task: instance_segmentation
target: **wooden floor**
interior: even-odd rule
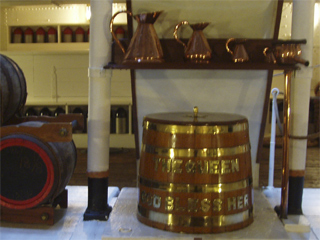
[[[312,147],[307,147],[307,151],[304,186],[306,188],[320,188],[320,144],[319,142],[316,144],[312,144]],[[264,146],[262,152],[262,159],[260,159],[260,172],[259,176],[260,176],[259,186],[268,186],[269,161],[269,153],[270,149],[269,146]],[[274,180],[274,187],[281,187],[281,182],[282,160],[282,148],[278,146],[275,150],[275,157]]]
[[[135,149],[110,149],[109,168],[109,186],[118,186],[120,189],[124,187],[137,187],[136,175],[137,176],[136,164]],[[77,149],[77,164],[73,175],[68,185],[78,185],[80,186],[87,185],[87,176],[86,172],[87,168],[87,149]]]
[[[109,186],[118,186],[120,189],[124,187],[137,187],[136,176],[136,164],[135,149],[111,149],[110,153],[109,178]],[[304,187],[307,188],[320,188],[320,145],[308,148],[307,153],[306,171]],[[87,177],[86,173],[87,163],[87,149],[78,149],[78,159],[75,171],[69,185],[87,185]],[[269,147],[265,146],[263,149],[263,156],[260,160],[260,186],[267,186],[268,184]],[[276,148],[275,156],[274,187],[281,187],[282,150],[283,148]]]

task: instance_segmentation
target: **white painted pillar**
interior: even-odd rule
[[[312,74],[313,73],[312,68],[299,64],[301,70],[297,70],[292,80],[291,99],[291,124],[290,135],[294,137],[290,139],[289,154],[289,189],[288,214],[302,214],[301,205],[306,161],[307,143],[307,139],[295,139],[294,136],[299,137],[306,137],[308,133],[308,125],[309,109],[310,93]],[[292,39],[294,40],[307,39],[307,44],[301,44],[302,53],[301,57],[304,59],[309,61],[312,67],[313,42],[314,8],[315,4],[315,0],[293,0],[292,27]]]
[[[88,185],[88,207],[84,215],[84,220],[90,220],[95,219],[102,220],[106,220],[111,210],[107,203],[108,187],[109,165],[109,149],[110,127],[111,93],[111,77],[112,71],[103,69],[111,59],[111,51],[112,37],[109,30],[109,23],[112,16],[112,0],[91,0],[90,40],[89,61],[89,69],[88,73],[89,77],[88,130],[88,158],[87,163]]]

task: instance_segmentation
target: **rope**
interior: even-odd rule
[[[299,136],[289,135],[289,138],[292,139],[300,140],[311,139],[315,139],[320,137],[320,132],[315,133],[311,134],[310,134],[306,136]]]
[[[274,74],[273,77],[284,75],[284,72],[282,72],[280,73]],[[309,68],[316,68],[320,67],[320,64],[312,66],[307,67]]]

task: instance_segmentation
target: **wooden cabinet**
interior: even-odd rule
[[[88,52],[78,52],[61,53],[33,52],[20,53],[22,52],[6,52],[6,55],[14,60],[20,66],[24,73],[27,83],[27,91],[28,93],[25,111],[31,107],[35,109],[39,115],[42,108],[46,107],[53,113],[57,107],[63,108],[67,113],[71,113],[77,108],[81,108],[86,116],[88,109]],[[132,129],[132,104],[131,93],[130,72],[125,70],[114,71],[111,83],[111,103],[113,108],[122,107],[127,111],[127,131],[121,134],[111,133],[110,140],[110,147],[134,148],[134,137]],[[87,133],[86,132],[74,134],[74,139],[78,148],[87,148]]]
[[[17,6],[12,2],[9,7],[1,7],[1,41],[0,50],[3,51],[61,51],[76,51],[89,50],[90,22],[91,12],[89,4],[72,4],[68,3],[60,4],[55,0],[56,4],[39,4],[39,2],[33,2],[38,5],[30,5],[32,2],[25,1],[29,5]],[[124,13],[115,19],[115,29],[122,26],[126,31],[126,17]],[[126,10],[126,3],[113,3],[113,13],[122,10]],[[42,29],[44,36],[38,31]],[[52,31],[56,32],[54,35]]]
[[[63,4],[58,6],[53,4],[49,5],[37,5],[13,6],[5,8],[1,8],[2,16],[2,32],[1,41],[6,42],[1,44],[3,51],[54,51],[87,50],[89,49],[88,36],[90,19],[88,15],[89,9],[87,4]],[[72,34],[71,39],[65,39],[65,33],[66,27],[70,29]],[[83,30],[83,39],[77,38],[76,33],[79,27]],[[36,32],[42,28],[44,35],[42,41],[38,41],[38,32]],[[51,38],[49,29],[55,31],[55,35],[54,39]],[[21,39],[16,35],[20,32],[21,34]]]
[[[90,10],[89,4],[61,4],[56,5],[52,4],[16,6],[13,4],[1,8],[1,36],[0,53],[12,58],[22,69],[26,79],[28,96],[24,112],[31,107],[39,113],[45,107],[49,109],[52,113],[59,107],[68,113],[72,113],[76,109],[82,109],[85,116],[88,111],[88,74],[89,58]],[[132,129],[132,106],[130,72],[124,70],[114,71],[111,83],[111,98],[112,110],[121,107],[127,112],[127,132],[119,134],[111,131],[110,140],[110,147],[130,148],[134,148],[134,137]],[[87,134],[86,130],[84,132],[72,134],[78,148],[87,148]],[[115,28],[122,27],[126,30],[125,15],[116,19]],[[37,42],[37,30],[41,28],[45,31],[44,42]],[[22,34],[20,42],[16,43],[14,40],[14,33],[16,29],[21,29]],[[48,32],[52,28],[57,32],[54,41],[49,40]],[[113,11],[125,10],[125,4],[114,4]],[[32,42],[23,35],[27,29],[31,29],[32,33]],[[80,42],[76,34],[78,29],[83,29],[83,38]],[[71,31],[71,38],[66,39],[65,34]]]

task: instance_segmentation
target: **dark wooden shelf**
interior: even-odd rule
[[[294,70],[299,68],[294,65],[281,65],[265,63],[253,63],[249,62],[243,63],[221,62],[198,63],[186,62],[165,62],[163,63],[126,63],[122,64],[110,63],[103,68],[108,69],[154,69],[152,70],[159,69],[173,69],[171,70],[178,69],[193,70],[197,69],[208,70]]]
[[[244,63],[236,63],[232,62],[230,53],[227,52],[225,46],[227,39],[207,39],[212,50],[212,59],[207,63],[197,63],[186,61],[184,58],[184,51],[183,46],[174,39],[160,39],[161,44],[164,54],[164,63],[122,63],[124,55],[117,44],[113,44],[112,49],[112,61],[103,68],[108,69],[185,69],[222,70],[293,70],[298,69],[298,65],[283,65],[266,63],[264,59],[263,51],[265,47],[272,47],[273,41],[272,39],[247,39],[245,43],[245,47],[248,53],[250,60]],[[127,39],[122,39],[121,41],[124,46],[128,46],[129,40]],[[186,43],[189,41],[186,39],[181,39]]]

